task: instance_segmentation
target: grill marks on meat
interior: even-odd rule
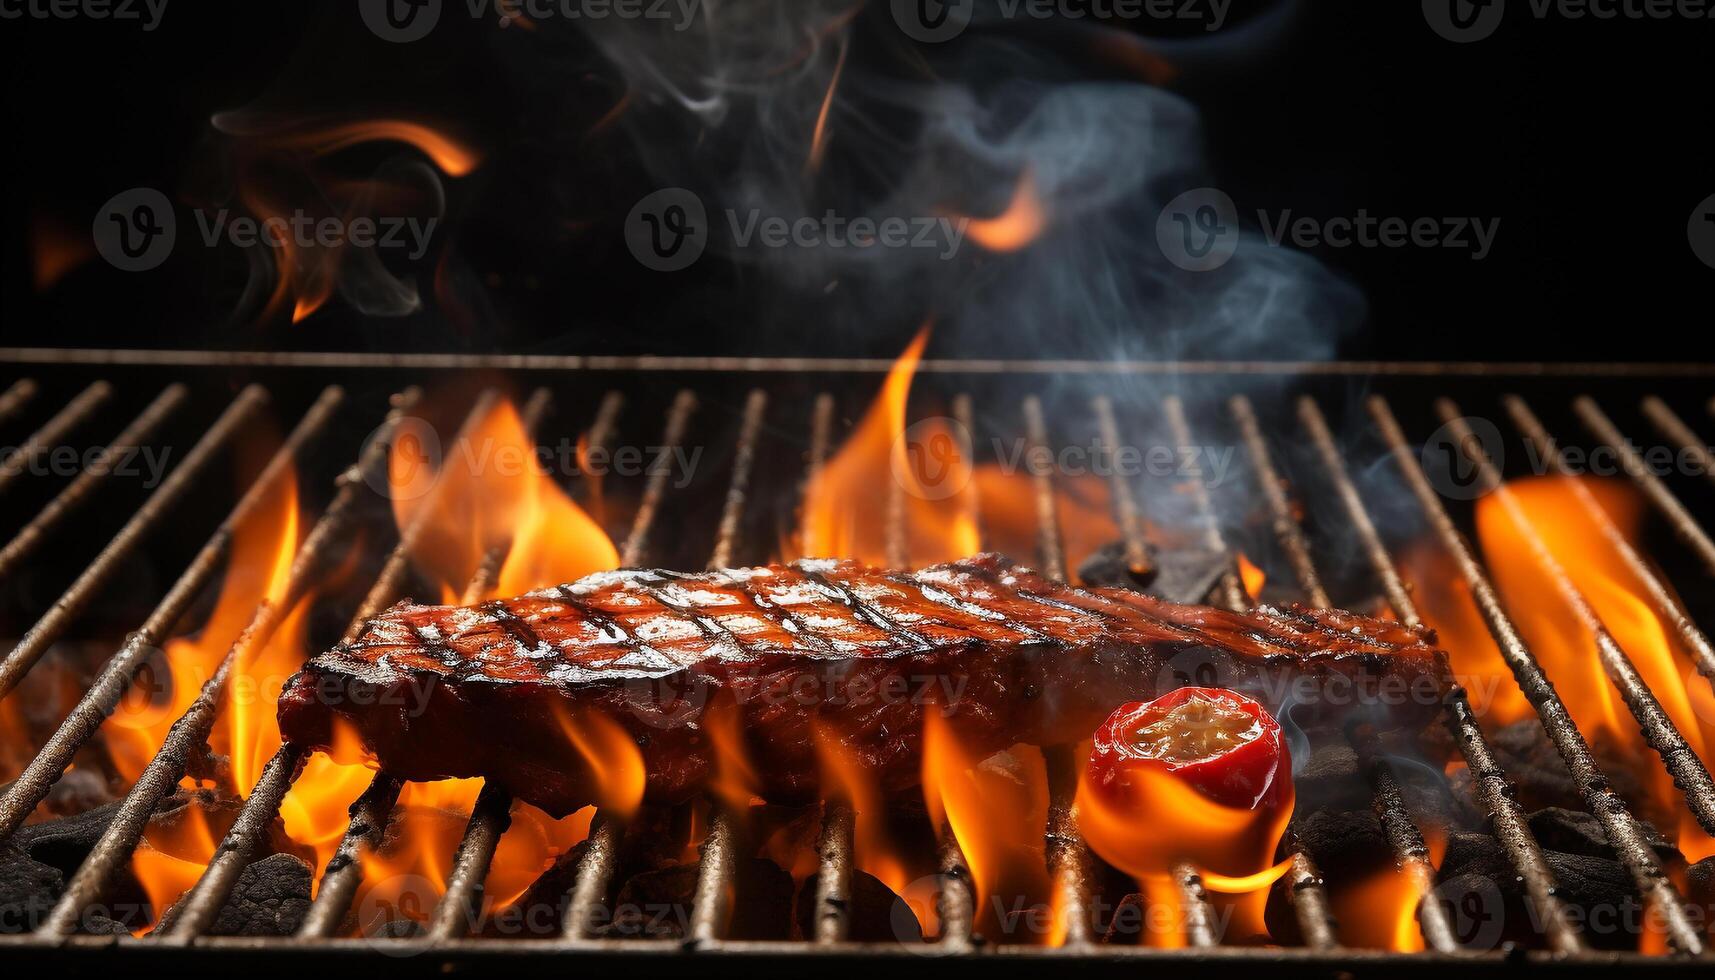
[[[940,710],[973,751],[1083,739],[1114,706],[1192,682],[1257,692],[1274,704],[1339,687],[1345,694],[1305,708],[1314,716],[1377,703],[1376,685],[1390,682],[1392,722],[1420,722],[1438,707],[1442,676],[1425,632],[1344,612],[1263,607],[1247,615],[1169,603],[1122,589],[1073,589],[991,554],[907,574],[831,560],[693,574],[627,569],[470,608],[400,604],[369,623],[356,641],[314,658],[288,686],[279,703],[282,733],[295,744],[327,745],[336,716],[349,721],[386,768],[405,779],[484,775],[552,813],[567,813],[593,801],[591,774],[558,726],[564,708],[601,711],[625,728],[643,750],[649,799],[674,802],[696,792],[713,771],[713,750],[703,724],[706,711],[734,709],[763,796],[786,803],[817,794],[817,734],[840,739],[845,754],[876,774],[890,792],[917,782],[922,714]]]

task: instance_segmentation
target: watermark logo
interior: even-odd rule
[[[1688,238],[1694,254],[1707,266],[1715,269],[1715,193],[1706,198],[1694,209],[1688,224]]]
[[[1462,949],[1475,952],[1493,950],[1500,945],[1505,925],[1505,900],[1497,884],[1486,875],[1461,875],[1438,885],[1431,900],[1439,902],[1447,913],[1454,935]]]
[[[421,40],[433,31],[441,16],[443,0],[359,0],[360,15],[372,33],[383,40],[395,43],[408,43]]]
[[[972,471],[961,447],[970,445],[970,432],[956,418],[936,417],[919,421],[900,433],[890,457],[890,466],[894,480],[910,494],[926,500],[944,500],[959,494],[970,482]]]
[[[1505,0],[1423,0],[1422,7],[1426,21],[1439,36],[1454,43],[1470,43],[1489,38],[1498,28],[1505,14]]]
[[[957,37],[970,25],[974,11],[974,0],[891,0],[891,10],[895,22],[908,37],[923,43],[941,43]]]
[[[1205,187],[1187,191],[1172,199],[1158,216],[1156,238],[1163,255],[1174,265],[1187,271],[1200,272],[1212,271],[1226,264],[1236,252],[1240,235],[1236,206],[1230,196],[1217,188]]]
[[[171,202],[160,190],[143,187],[125,191],[111,198],[97,213],[92,229],[93,239],[99,254],[116,268],[130,272],[148,271],[161,265],[172,252],[176,238],[176,219]]]
[[[1421,453],[1422,468],[1433,487],[1445,497],[1455,500],[1472,500],[1486,495],[1490,488],[1482,476],[1482,468],[1477,461],[1483,459],[1491,460],[1496,470],[1503,470],[1505,463],[1505,444],[1499,428],[1490,420],[1478,417],[1466,417],[1442,425],[1430,436]]]
[[[710,233],[707,212],[700,198],[691,191],[681,188],[667,188],[645,196],[632,210],[625,221],[625,239],[632,254],[642,265],[657,271],[669,272],[683,270],[697,261],[706,248]]]
[[[368,486],[381,497],[404,501],[418,500],[432,491],[443,460],[442,445],[438,431],[424,419],[406,416],[393,425],[383,425],[372,431],[365,441],[359,458],[368,458],[377,442],[387,442],[390,446],[387,456],[389,465],[382,467],[368,467],[361,476]]]

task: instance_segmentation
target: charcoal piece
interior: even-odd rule
[[[31,932],[51,909],[63,890],[64,877],[59,870],[32,859],[27,853],[15,846],[8,846],[0,850],[0,934],[13,935]]]
[[[1532,833],[1544,848],[1560,852],[1616,860],[1618,855],[1609,842],[1598,818],[1588,813],[1550,806],[1528,816]],[[1645,838],[1661,861],[1672,862],[1683,859],[1676,845],[1669,841],[1650,824],[1642,823]]]
[[[1323,811],[1312,814],[1297,824],[1300,842],[1326,878],[1335,881],[1359,880],[1392,865],[1394,858],[1393,851],[1378,817],[1370,810],[1354,811]]]
[[[32,859],[57,869],[67,875],[73,874],[82,863],[116,815],[119,804],[113,803],[74,815],[25,826],[19,829],[14,838],[14,844]]]
[[[682,864],[633,876],[618,891],[610,920],[599,927],[597,935],[681,939],[686,935],[699,868],[696,864]],[[738,864],[734,895],[726,937],[743,940],[783,940],[791,937],[793,884],[791,876],[771,861],[754,857]]]
[[[1142,944],[1142,940],[1148,928],[1150,911],[1148,901],[1140,893],[1132,893],[1124,896],[1116,906],[1103,937],[1103,943],[1119,946],[1137,946]]]
[[[1077,570],[1078,580],[1086,585],[1124,588],[1142,591],[1148,588],[1158,575],[1158,568],[1153,548],[1149,548],[1150,566],[1140,572],[1134,569],[1127,558],[1127,549],[1123,541],[1111,541],[1099,547],[1080,564]]]
[[[1367,807],[1371,790],[1368,782],[1361,770],[1358,756],[1349,743],[1342,740],[1312,746],[1308,757],[1294,777],[1298,814],[1307,814],[1322,810],[1356,811]]]
[[[44,812],[61,817],[68,817],[84,813],[115,802],[115,788],[104,774],[90,768],[74,768],[64,773],[54,784],[40,806]]]
[[[1583,802],[1576,783],[1535,719],[1529,718],[1506,726],[1496,731],[1492,740],[1492,747],[1501,765],[1515,786],[1521,805],[1531,810],[1549,807],[1582,808]]]
[[[215,936],[282,937],[295,934],[310,906],[312,868],[292,854],[274,854],[253,862],[242,871],[210,931]]]
[[[851,874],[851,893],[848,905],[849,920],[847,938],[853,942],[918,944],[923,940],[922,926],[909,904],[878,879],[855,868]],[[807,940],[815,937],[816,885],[812,878],[799,889],[795,917],[800,936]]]
[[[1438,880],[1437,893],[1450,912],[1461,940],[1472,949],[1492,949],[1501,942],[1538,943],[1542,910],[1531,908],[1525,889],[1498,841],[1486,833],[1457,833],[1450,836]],[[1543,855],[1557,883],[1557,892],[1589,942],[1597,948],[1614,950],[1634,948],[1644,913],[1624,866],[1605,857],[1544,849]]]

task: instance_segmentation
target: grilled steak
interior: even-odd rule
[[[1247,615],[1169,603],[1122,589],[1080,589],[1052,582],[999,556],[985,555],[905,574],[832,559],[698,574],[625,569],[471,608],[399,604],[368,624],[357,640],[312,659],[285,689],[278,713],[284,738],[300,745],[329,745],[335,715],[348,719],[385,768],[406,779],[484,776],[555,815],[592,803],[597,778],[562,728],[568,710],[601,712],[641,746],[649,800],[684,800],[710,779],[715,755],[709,732],[710,712],[732,711],[761,795],[775,802],[805,801],[818,792],[818,737],[838,738],[846,755],[876,773],[886,791],[907,789],[919,779],[919,742],[924,712],[938,710],[972,751],[1082,740],[1114,706],[1191,683],[1239,688],[1304,720],[1363,706],[1399,725],[1419,723],[1439,708],[1443,673],[1428,633],[1343,612],[1262,607]]]

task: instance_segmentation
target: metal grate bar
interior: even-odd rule
[[[1701,438],[1660,397],[1651,395],[1642,401],[1642,411],[1659,432],[1671,440],[1690,457],[1693,466],[1711,482],[1715,484],[1715,457],[1708,442]],[[1711,402],[1711,408],[1715,411],[1715,402]]]
[[[1278,474],[1248,397],[1237,395],[1228,404],[1239,427],[1268,503],[1274,532],[1289,557],[1301,586],[1318,608],[1328,608],[1331,604],[1311,556],[1300,525],[1286,496],[1284,482]],[[1291,864],[1287,872],[1288,890],[1305,945],[1317,949],[1334,949],[1338,944],[1324,880],[1312,857],[1301,846],[1296,827],[1289,827],[1289,851]]]
[[[16,381],[0,395],[0,425],[8,424],[23,410],[39,391],[39,387],[33,379],[23,378]]]
[[[686,939],[692,944],[708,944],[719,940],[729,919],[736,888],[735,884],[740,858],[735,852],[739,835],[735,823],[736,817],[717,801],[710,830],[700,849],[701,861],[692,902]],[[716,571],[729,563],[737,546],[757,451],[756,447],[767,406],[767,397],[759,388],[752,391],[747,401],[716,541],[706,568]]]
[[[1656,572],[1652,566],[1632,545],[1582,481],[1568,479],[1567,484],[1602,535],[1649,594],[1657,612],[1679,637],[1696,662],[1700,673],[1715,685],[1715,649],[1680,602],[1676,593]],[[1517,396],[1508,396],[1504,403],[1515,423],[1529,439],[1541,446],[1556,471],[1567,476],[1572,475],[1563,454],[1552,436],[1523,399]],[[1660,405],[1661,410],[1670,412],[1665,405]]]
[[[648,479],[630,532],[621,550],[621,564],[625,567],[640,567],[643,563],[649,547],[648,538],[667,488],[668,472],[666,468],[657,468]],[[697,409],[697,396],[689,389],[682,389],[678,393],[669,411],[662,440],[662,446],[676,447],[682,444],[692,415]]]
[[[1421,931],[1429,948],[1439,952],[1457,952],[1459,945],[1445,909],[1436,891],[1436,870],[1430,861],[1429,850],[1421,832],[1411,817],[1391,767],[1386,762],[1375,762],[1370,768],[1375,793],[1374,807],[1401,869],[1411,880],[1419,897],[1418,916]]]
[[[1081,766],[1074,746],[1057,746],[1044,753],[1051,793],[1044,848],[1064,945],[1077,946],[1092,943],[1093,917],[1090,905],[1091,860],[1077,822],[1075,797]],[[1022,402],[1028,442],[1026,460],[1032,478],[1038,539],[1038,555],[1045,573],[1055,582],[1067,581],[1067,567],[1062,530],[1059,519],[1048,430],[1040,399],[1032,394]]]
[[[284,618],[325,570],[324,561],[332,550],[352,543],[348,532],[361,481],[348,481],[322,514],[293,558],[285,590],[278,602],[262,602],[195,699],[172,726],[158,750],[123,801],[113,819],[40,929],[44,935],[63,936],[73,932],[84,908],[96,900],[139,843],[153,810],[184,774],[189,754],[206,738],[214,723],[234,666],[257,647],[268,642]],[[377,456],[378,442],[370,446],[359,466],[366,472]]]
[[[1463,689],[1455,686],[1446,697],[1449,728],[1458,742],[1475,781],[1477,796],[1492,820],[1497,837],[1536,907],[1544,910],[1544,931],[1553,950],[1570,955],[1587,949],[1561,901],[1553,874],[1508,783],[1504,770],[1493,756]],[[1345,459],[1314,400],[1307,396],[1299,401],[1299,416],[1358,535],[1364,553],[1393,610],[1404,624],[1414,627],[1424,625],[1419,612],[1351,478]]]
[[[1654,507],[1666,519],[1676,535],[1697,557],[1708,574],[1715,575],[1715,542],[1666,484],[1653,473],[1632,444],[1592,398],[1585,396],[1574,401],[1574,411],[1589,430],[1618,453],[1628,474]]]
[[[362,857],[382,845],[390,816],[402,788],[402,781],[390,774],[379,773],[350,808],[350,821],[338,847],[325,868],[314,898],[297,934],[298,940],[310,942],[331,937],[338,931],[350,907],[362,878]]]
[[[261,503],[265,490],[277,482],[299,452],[324,429],[340,398],[336,390],[316,403],[139,629],[131,634],[65,719],[0,798],[0,841],[7,840],[46,796],[81,747],[112,712],[150,651],[160,643],[211,579],[229,547],[236,527]],[[0,697],[14,686],[52,639],[31,639],[56,636],[129,551],[131,545],[154,523],[161,507],[187,482],[267,398],[262,389],[253,386],[241,393],[187,456],[179,468],[25,638],[0,667]]]
[[[596,914],[604,898],[619,860],[620,835],[613,820],[604,820],[598,815],[586,851],[577,868],[575,882],[569,896],[563,929],[566,940],[576,942],[590,939],[596,924]]]
[[[1109,459],[1110,487],[1116,523],[1120,531],[1129,570],[1134,577],[1145,578],[1153,572],[1154,562],[1148,551],[1142,513],[1131,483],[1114,460],[1121,443],[1119,428],[1112,400],[1104,395],[1092,399],[1092,408],[1098,423],[1101,452]]]
[[[1506,510],[1511,521],[1523,535],[1536,560],[1553,581],[1563,600],[1594,640],[1604,671],[1621,695],[1651,747],[1659,754],[1677,786],[1681,789],[1689,809],[1707,833],[1715,833],[1715,784],[1703,765],[1579,587],[1551,551],[1525,507],[1504,481],[1451,399],[1437,400],[1437,410],[1459,442],[1466,456],[1476,465],[1482,490],[1492,495]]]
[[[854,813],[849,807],[839,804],[825,806],[821,832],[817,845],[818,867],[815,883],[814,928],[812,938],[818,945],[842,942],[849,934],[852,888]]]
[[[165,942],[184,946],[205,932],[215,920],[244,868],[252,861],[258,843],[279,812],[283,800],[300,773],[307,755],[296,746],[284,745],[270,759],[210,861],[190,890],[162,916],[151,936]],[[352,471],[344,477],[340,490],[329,510],[354,506],[363,474],[378,471],[399,425],[419,395],[414,388],[395,398],[380,430],[380,437],[373,440]]]
[[[1504,609],[1495,590],[1422,469],[1390,407],[1380,395],[1370,398],[1370,411],[1393,452],[1396,462],[1441,542],[1454,559],[1521,690],[1535,708],[1544,729],[1579,786],[1588,809],[1602,823],[1604,831],[1633,878],[1640,895],[1664,918],[1671,946],[1681,954],[1700,955],[1705,945],[1681,898],[1656,859],[1643,830],[1623,800],[1612,789],[1579,730]]]
[[[0,462],[0,496],[5,493],[52,449],[63,444],[71,433],[88,421],[113,395],[112,385],[105,381],[97,381],[85,389]]]
[[[258,386],[248,387],[233,401],[176,468],[72,584],[26,634],[0,665],[0,698],[9,694],[109,581],[132,552],[192,486],[219,452],[267,401],[267,394]],[[201,576],[194,589],[198,591],[213,571],[218,554],[208,559],[207,566],[191,566]],[[194,590],[184,597],[186,604],[196,595]],[[221,535],[222,549],[230,537]],[[332,405],[323,412],[331,413]]]
[[[470,932],[480,909],[480,893],[496,849],[511,821],[510,812],[513,802],[511,794],[494,782],[485,782],[475,804],[464,835],[454,855],[453,869],[448,878],[446,888],[427,926],[427,935],[431,940],[438,941],[462,937]]]
[[[95,455],[75,479],[50,501],[0,552],[0,580],[5,579],[66,520],[93,499],[108,477],[113,476],[116,457],[139,447],[185,402],[188,390],[184,384],[171,384],[109,444]]]
[[[1252,598],[1247,595],[1236,565],[1236,558],[1228,547],[1220,528],[1214,507],[1196,454],[1186,452],[1192,445],[1192,435],[1181,398],[1174,394],[1163,399],[1164,412],[1169,428],[1169,433],[1183,462],[1182,490],[1191,498],[1204,525],[1205,546],[1215,553],[1224,556],[1225,568],[1220,577],[1217,588],[1219,604],[1232,611],[1245,612],[1253,605]]]

